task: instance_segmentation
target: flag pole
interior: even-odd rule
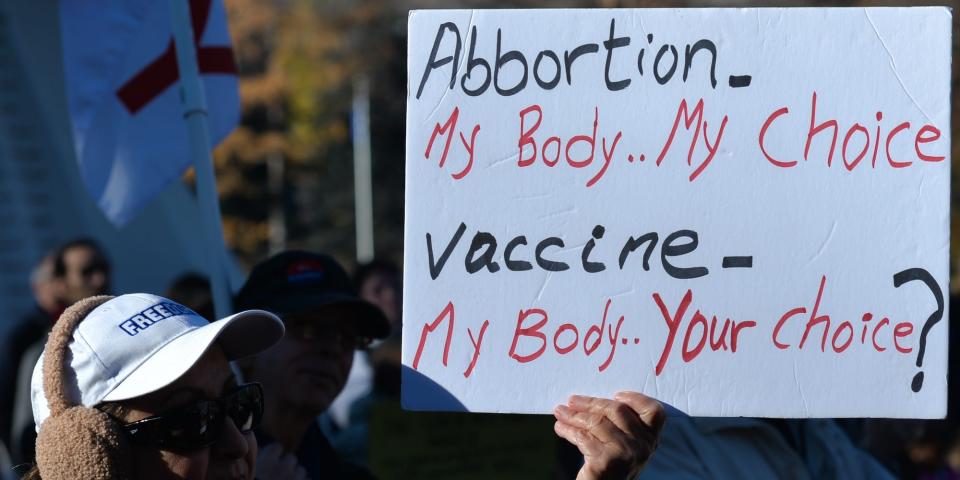
[[[184,117],[189,133],[190,149],[195,170],[197,192],[202,222],[205,227],[204,237],[207,247],[207,266],[216,317],[222,318],[232,313],[232,305],[222,264],[224,243],[219,202],[214,175],[208,128],[206,100],[197,65],[195,45],[188,0],[169,0],[173,32],[180,83],[180,94]]]
[[[354,180],[357,263],[370,262],[374,257],[374,239],[372,193],[371,166],[371,152],[369,122],[369,79],[365,76],[361,76],[354,80],[354,89],[352,111],[352,138],[354,158]]]

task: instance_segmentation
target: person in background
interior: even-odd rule
[[[368,358],[373,368],[373,393],[381,396],[394,396],[399,398],[399,390],[401,370],[402,314],[402,273],[395,264],[382,260],[375,260],[358,267],[354,275],[354,281],[360,296],[381,308],[392,327],[391,335],[369,352]],[[356,416],[356,412],[351,412],[351,416]]]
[[[31,463],[34,458],[34,442],[36,435],[34,430],[30,405],[30,382],[33,366],[39,358],[46,340],[46,335],[67,306],[87,297],[109,293],[111,267],[104,252],[93,239],[81,238],[64,243],[50,257],[49,269],[51,277],[46,282],[41,261],[35,276],[41,286],[33,289],[40,292],[37,302],[41,309],[34,323],[41,326],[32,338],[19,340],[14,381],[9,384],[13,397],[10,416],[11,422],[4,431],[9,433],[9,449],[14,463]]]
[[[246,379],[263,383],[266,409],[256,437],[265,450],[258,460],[258,475],[267,480],[267,470],[276,465],[299,464],[298,474],[315,480],[373,477],[369,471],[342,460],[322,433],[316,420],[343,388],[352,362],[354,350],[365,347],[374,338],[383,338],[390,332],[388,320],[378,308],[356,296],[352,285],[342,267],[329,256],[296,251],[279,254],[255,266],[237,298],[238,308],[269,310],[281,315],[287,334],[276,346],[240,364]],[[611,399],[573,396],[568,403],[557,407],[555,433],[578,447],[585,459],[578,476],[580,480],[633,478],[653,454],[665,417],[661,403],[637,393],[624,392]]]
[[[361,297],[380,307],[392,325],[391,335],[369,352],[368,357],[373,369],[372,392],[377,397],[392,397],[399,398],[400,391],[402,331],[402,273],[396,265],[387,261],[375,260],[357,267],[354,277],[355,284]],[[354,405],[350,413],[351,418],[360,416],[366,419],[366,413],[362,405]]]
[[[17,322],[6,332],[0,345],[0,440],[7,445],[11,445],[11,433],[17,375],[21,359],[30,346],[41,340],[62,310],[60,299],[62,295],[58,291],[59,284],[54,281],[53,273],[54,255],[49,253],[34,268],[30,277],[30,285],[34,299],[34,305],[31,311]]]
[[[168,288],[165,294],[166,297],[190,308],[205,318],[214,318],[214,309],[211,286],[207,277],[193,272],[188,272],[177,277]]]
[[[59,288],[62,293],[62,309],[84,298],[92,296],[108,294],[110,290],[110,280],[111,266],[104,252],[93,239],[81,238],[67,243],[60,247],[54,256],[53,272],[54,280],[60,284]]]
[[[263,383],[267,408],[257,437],[263,447],[277,443],[288,460],[292,454],[310,479],[339,478],[372,478],[369,472],[340,458],[319,428],[317,417],[326,411],[345,384],[355,350],[366,347],[372,339],[386,337],[390,330],[388,321],[380,310],[371,304],[358,298],[345,271],[329,256],[296,251],[281,253],[255,266],[237,296],[236,305],[242,309],[255,308],[274,312],[283,319],[287,334],[278,345],[240,365],[246,379]],[[265,458],[261,463],[264,469],[271,463]],[[277,450],[265,448],[263,453],[268,454]]]
[[[399,336],[401,323],[402,301],[402,276],[400,270],[394,263],[384,260],[375,259],[369,262],[358,265],[353,276],[354,285],[360,297],[380,308],[391,325],[392,335]]]
[[[54,268],[55,256],[53,252],[44,256],[31,273],[30,282],[31,289],[35,302],[35,310],[39,317],[44,319],[44,326],[51,325],[64,309],[62,302],[62,283],[55,281]]]

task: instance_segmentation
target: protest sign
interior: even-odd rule
[[[945,8],[860,8],[856,9],[729,9],[418,11],[409,16],[403,399],[406,409],[547,413],[573,393],[608,397],[618,390],[639,390],[692,415],[803,417],[942,417],[946,414],[947,306],[949,235],[951,13]]]

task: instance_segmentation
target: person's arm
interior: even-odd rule
[[[556,421],[554,428],[556,433],[576,446],[584,456],[584,464],[577,476],[577,480],[631,479],[636,477],[650,458],[656,448],[665,419],[665,410],[658,401],[636,392],[619,392],[611,399],[580,396],[572,396],[566,405],[559,405],[555,410]]]

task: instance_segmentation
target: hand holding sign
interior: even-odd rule
[[[577,476],[577,480],[634,479],[655,450],[665,419],[665,413],[661,404],[655,400],[635,392],[618,392],[613,400],[572,395],[566,405],[560,405],[554,410],[557,421],[555,425],[556,433],[576,446],[584,456],[584,465]]]

